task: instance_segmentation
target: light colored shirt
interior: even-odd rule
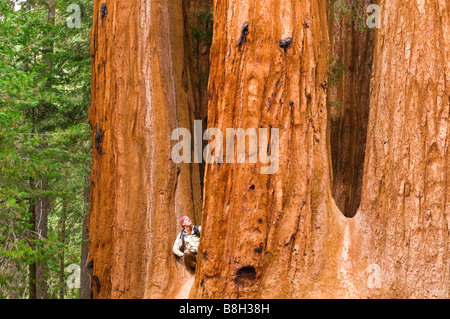
[[[185,245],[184,249],[188,249],[192,252],[197,252],[200,239],[200,237],[194,234],[193,228],[192,227],[192,231],[190,235],[187,231],[185,231],[184,236],[184,241]],[[183,252],[181,251],[183,243],[182,235],[181,237],[179,233],[178,235],[173,246],[173,253],[179,257],[183,257]],[[199,231],[200,233],[201,231],[201,226],[197,226]]]

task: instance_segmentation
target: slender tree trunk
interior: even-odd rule
[[[60,270],[59,277],[60,275],[59,281],[60,279],[59,285],[60,283],[59,297],[60,299],[64,299],[65,291],[65,278],[64,274],[65,268],[64,260],[65,256],[65,248],[64,246],[61,248],[60,255]],[[63,204],[62,211],[60,219],[60,244],[65,245],[66,239],[66,234],[65,230],[66,224],[66,220],[67,200],[63,198]]]
[[[40,240],[45,240],[48,236],[48,219],[49,199],[45,197],[38,198],[35,206],[34,223],[34,230]],[[47,299],[47,286],[46,277],[47,267],[45,263],[41,262],[37,262],[33,267],[34,267],[33,273],[35,277],[36,289],[35,299]],[[50,74],[53,68],[53,40],[43,48],[44,53],[42,57],[47,66],[46,72]],[[50,26],[54,26],[55,24],[56,1],[50,1],[47,4],[48,12],[46,19]],[[45,177],[40,178],[38,188],[41,190],[48,190],[48,182]],[[47,147],[45,140],[46,138],[44,134],[42,135],[43,141],[40,147],[43,148]],[[51,32],[46,36],[51,36]]]
[[[30,223],[31,225],[32,239],[44,241],[48,236],[48,216],[49,200],[45,197],[38,197],[30,199],[29,211],[31,216]],[[30,299],[46,299],[47,297],[46,269],[46,264],[39,261],[30,265],[29,269],[30,271],[30,291],[29,295]],[[30,181],[30,189],[33,191],[43,190],[47,189],[47,183],[45,178],[41,178],[36,186],[35,180],[31,178]],[[32,132],[34,132],[34,112],[33,110],[32,121],[33,125]],[[44,142],[40,147],[45,147]]]
[[[89,299],[91,294],[90,295],[91,275],[91,270],[88,263],[89,261],[89,236],[87,226],[88,220],[87,218],[89,209],[90,191],[89,187],[84,188],[84,210],[82,230],[82,236],[81,259],[81,263],[80,270],[81,268],[80,289],[80,299]],[[89,177],[87,182],[89,183]]]
[[[42,197],[37,199],[37,203],[35,207],[35,232],[38,237],[38,239],[43,241],[48,238],[48,215],[49,201],[47,197]],[[47,290],[48,290],[46,277],[47,267],[46,262],[36,262],[36,299],[47,299]],[[45,179],[41,179],[40,185],[40,189],[44,190],[47,189],[47,183]]]
[[[197,164],[175,164],[170,157],[172,147],[176,142],[171,140],[171,132],[178,127],[186,128],[192,132],[195,104],[189,29],[187,22],[187,3],[183,1],[160,1],[140,2],[95,1],[91,51],[92,55],[92,101],[89,117],[93,130],[93,167],[91,175],[91,204],[89,216],[90,262],[93,266],[92,275],[92,290],[94,298],[159,298],[175,296],[189,274],[182,263],[178,262],[172,252],[172,246],[181,228],[177,220],[184,215],[189,215],[199,224],[201,203],[199,172]]]
[[[36,289],[36,263],[29,264],[29,299],[36,299],[37,292]],[[31,198],[29,201],[28,212],[30,216],[30,232],[34,234],[35,228],[35,211],[36,207],[35,202],[35,198]],[[36,109],[32,108],[31,113],[31,133],[35,133],[35,110]],[[34,190],[35,186],[35,182],[33,178],[30,178],[29,182],[30,194]],[[27,11],[31,10],[30,0],[25,2],[25,6]],[[30,66],[26,63],[24,66],[24,69],[27,70]]]
[[[29,299],[36,299],[37,294],[36,283],[36,263],[33,263],[29,265]],[[34,233],[35,227],[35,213],[36,207],[34,198],[31,198],[29,206],[28,211],[30,215],[30,223],[31,227],[30,230],[33,234]],[[34,189],[34,181],[31,177],[29,184],[30,184],[30,189]]]

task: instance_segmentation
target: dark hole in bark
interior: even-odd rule
[[[241,280],[245,279],[250,280],[255,280],[256,278],[256,271],[254,267],[252,266],[243,266],[237,270],[235,282],[238,284],[242,284],[244,282]]]

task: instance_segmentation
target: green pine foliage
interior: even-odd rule
[[[329,8],[335,15],[338,20],[342,20],[344,24],[352,24],[360,31],[364,31],[368,30],[366,23],[366,21],[369,15],[366,10],[371,1],[365,0],[331,0],[329,4]]]
[[[208,51],[211,46],[212,42],[213,34],[213,14],[212,3],[205,2],[205,8],[195,10],[191,9],[189,18],[193,52],[193,57],[196,64],[198,64],[201,55]],[[200,87],[204,89],[207,87],[209,74],[209,69],[202,72],[197,69],[197,75]]]
[[[54,23],[48,19],[48,1],[29,1],[0,1],[0,298],[29,298],[29,265],[38,262],[46,265],[45,276],[48,298],[58,298],[60,289],[64,289],[64,298],[78,298],[78,290],[61,287],[59,276],[61,255],[64,250],[64,265],[80,264],[82,224],[86,209],[83,197],[84,188],[89,186],[86,182],[90,170],[91,152],[91,134],[87,119],[90,96],[90,66],[89,35],[92,18],[92,0],[57,1]],[[31,229],[32,224],[30,206],[44,196],[48,201],[48,235],[44,239]],[[81,9],[81,28],[69,28],[66,19],[74,12],[66,12],[70,4],[77,4]],[[66,203],[66,240],[60,242],[62,202]],[[16,5],[22,2],[21,9]]]

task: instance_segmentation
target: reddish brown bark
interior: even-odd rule
[[[376,35],[369,121],[361,207],[351,227],[356,228],[352,240],[353,259],[357,265],[354,270],[357,274],[369,264],[378,264],[381,272],[381,288],[366,293],[377,297],[424,298],[448,298],[450,290],[449,272],[450,268],[449,237],[450,205],[448,199],[450,188],[448,181],[450,170],[448,165],[449,149],[450,80],[447,75],[450,71],[450,2],[443,0],[430,1],[381,1],[382,25]]]
[[[260,174],[261,164],[214,163],[206,165],[202,221],[202,234],[196,275],[190,298],[256,298],[347,297],[368,298],[449,297],[449,185],[448,181],[450,89],[450,9],[448,0],[420,1],[381,1],[382,24],[374,39],[373,74],[364,71],[366,61],[370,61],[370,34],[345,37],[335,29],[330,30],[325,1],[266,1],[262,4],[231,0],[214,2],[214,30],[209,87],[208,127],[220,128],[225,135],[225,128],[280,128],[279,170],[273,175]],[[176,218],[190,212],[199,224],[197,170],[195,165],[177,166],[170,161],[170,132],[176,127],[191,128],[194,112],[188,40],[182,6],[177,3],[158,1],[136,4],[107,3],[108,16],[100,18],[100,1],[95,2],[93,36],[93,101],[90,111],[91,124],[104,131],[103,140],[94,146],[94,168],[91,176],[90,249],[93,262],[93,297],[174,297],[184,281],[190,282],[170,250],[177,233]],[[327,97],[329,52],[337,53],[356,69],[345,75],[342,84]],[[364,161],[363,174],[336,168],[333,181],[332,157],[350,153]],[[331,137],[329,100],[337,96],[346,103],[337,137]],[[371,81],[366,145],[356,133],[360,125],[357,104],[367,104],[369,74]],[[344,143],[332,151],[332,138],[341,138]],[[280,47],[280,40],[292,39],[286,48]],[[343,213],[356,211],[354,218],[346,218]],[[344,159],[341,167],[349,167],[351,161]],[[362,189],[360,200],[352,195]],[[247,22],[248,34],[242,31]],[[330,48],[329,31],[333,38]]]
[[[211,164],[206,167],[202,228],[204,233],[200,250],[200,262],[191,296],[206,298],[237,297],[299,297],[308,295],[320,295],[320,287],[314,287],[314,282],[336,277],[337,268],[328,262],[328,258],[337,254],[341,237],[339,223],[344,218],[333,206],[330,184],[330,167],[328,159],[326,89],[327,83],[328,42],[326,11],[325,3],[320,1],[267,1],[261,6],[245,2],[214,2],[214,32],[209,90],[210,98],[209,103],[208,126],[220,128],[224,133],[226,128],[280,128],[280,170],[274,175],[260,175],[260,164]],[[242,44],[238,44],[244,23],[248,23],[248,35]],[[280,40],[292,39],[291,45],[285,49],[280,46]]]
[[[188,214],[199,224],[201,199],[198,166],[186,164],[176,165],[170,160],[171,148],[174,143],[171,139],[172,130],[178,127],[191,128],[195,104],[191,68],[192,60],[185,2],[177,1],[163,1],[127,2],[98,0],[94,5],[94,22],[92,30],[92,102],[89,119],[93,129],[93,148],[94,158],[91,176],[91,205],[89,217],[90,251],[90,260],[93,264],[91,284],[94,298],[162,298],[174,296],[181,287],[180,282],[189,275],[181,263],[176,260],[171,251],[174,240],[180,230],[178,218]]]
[[[327,46],[325,9],[318,3],[268,2],[262,8],[236,2],[215,3],[215,23],[210,84],[209,126],[224,127],[280,127],[280,171],[272,176],[258,175],[258,165],[241,166],[234,164],[208,165],[206,171],[203,213],[204,236],[201,242],[200,264],[191,297],[288,297],[382,297],[432,297],[449,298],[449,251],[448,156],[449,82],[445,76],[449,70],[449,3],[443,0],[428,2],[381,1],[382,27],[377,31],[368,130],[360,208],[353,219],[345,219],[332,198],[330,146],[326,137],[327,109],[323,106],[326,95],[322,87],[326,78]],[[249,23],[249,34],[243,47],[236,46],[240,29],[244,22]],[[278,40],[292,36],[292,47],[284,51],[277,47]],[[368,88],[354,79],[348,87],[356,86],[360,92]],[[349,95],[353,103],[358,97]]]

